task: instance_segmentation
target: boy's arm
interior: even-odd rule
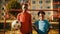
[[[51,28],[50,27],[51,25],[49,21],[47,21],[48,25],[48,31],[47,29],[48,34]]]
[[[17,20],[20,21],[20,12],[17,16]]]
[[[50,23],[48,31],[49,33],[50,29],[52,29],[53,28],[51,24]]]
[[[35,29],[38,33],[38,29],[37,24],[38,26],[37,22],[37,20],[34,24],[33,22],[33,29]]]
[[[33,29],[37,31],[38,29],[33,23]]]
[[[50,25],[49,27],[47,32],[51,31],[50,30]]]
[[[32,26],[31,15],[29,17],[29,23],[30,29],[30,33],[32,33]]]

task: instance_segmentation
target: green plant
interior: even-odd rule
[[[19,12],[14,10],[10,10],[11,9],[22,9],[22,7],[20,3],[19,3],[15,0],[10,0],[6,5],[6,10],[9,10],[8,13],[14,16],[15,18]]]
[[[21,3],[19,3],[15,0],[13,0],[9,1],[6,5],[6,9],[8,10],[13,9],[21,9],[23,7],[19,4]]]

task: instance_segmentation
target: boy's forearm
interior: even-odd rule
[[[37,27],[33,25],[33,27],[37,32],[38,28]]]

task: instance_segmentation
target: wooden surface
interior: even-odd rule
[[[51,29],[49,33],[50,34],[59,34],[59,32],[60,31],[56,30]],[[5,32],[5,34],[14,34],[14,32],[14,31],[9,31]],[[19,32],[21,31],[18,30],[16,31],[15,32],[15,34],[21,34]],[[34,29],[32,34],[37,34],[37,33]],[[0,34],[4,34],[1,30],[0,33]]]

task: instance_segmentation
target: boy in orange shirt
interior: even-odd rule
[[[29,5],[25,4],[22,6],[22,10],[23,10],[20,14],[19,13],[17,17],[18,21],[20,21],[22,25],[20,29],[21,33],[19,34],[23,33],[21,34],[31,34],[32,32],[32,25],[31,18],[31,14],[30,14],[27,12],[28,6]]]

